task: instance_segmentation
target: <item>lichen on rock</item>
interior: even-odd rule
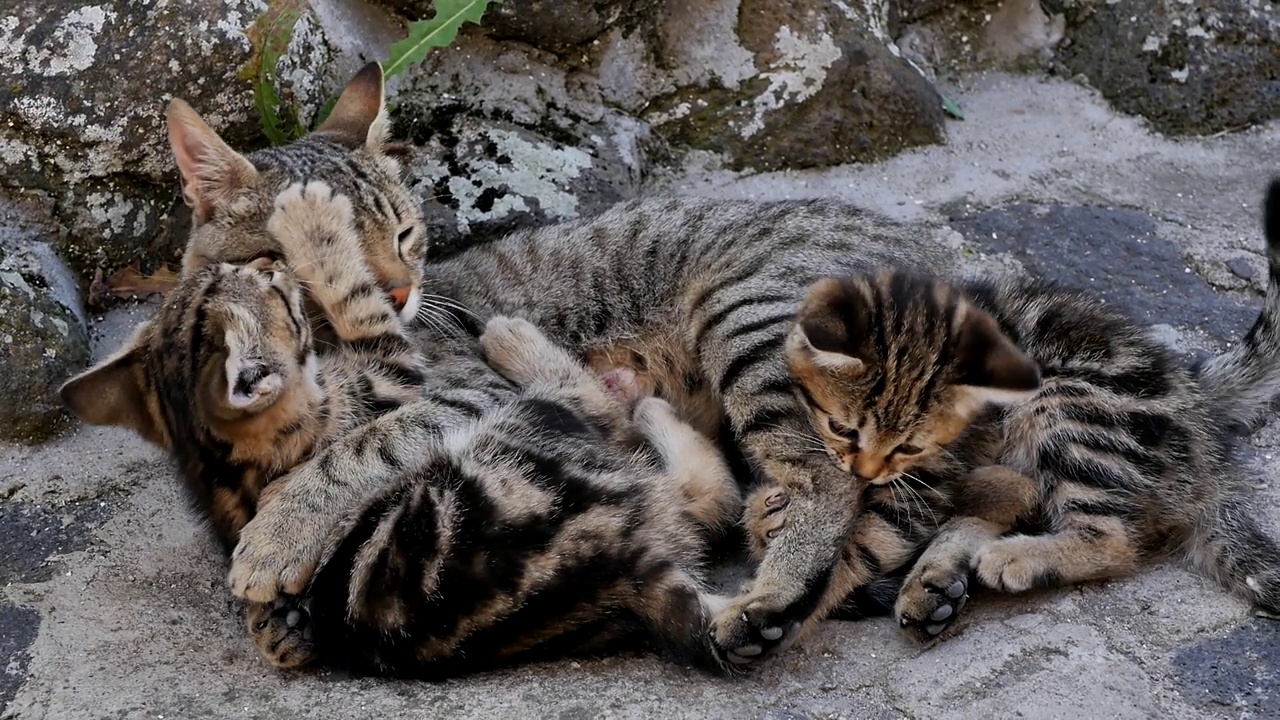
[[[180,248],[180,239],[166,234],[165,221],[177,193],[176,172],[165,137],[164,108],[173,96],[190,101],[234,146],[251,147],[261,142],[250,86],[237,75],[252,49],[243,30],[268,7],[263,0],[222,0],[200,3],[159,0],[119,3],[52,0],[39,3],[8,3],[0,14],[0,185],[42,191],[56,202],[58,219],[67,227],[59,248],[82,276],[88,277],[96,266],[115,267],[137,261],[151,263],[171,259]],[[313,90],[298,78],[319,73],[306,65],[322,55],[309,54],[293,61],[290,76],[303,93]],[[297,50],[310,52],[314,44],[298,43]]]

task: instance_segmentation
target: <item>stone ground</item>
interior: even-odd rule
[[[814,638],[741,681],[714,680],[645,657],[552,663],[442,684],[355,680],[334,674],[292,675],[275,672],[260,662],[244,635],[213,547],[187,513],[165,461],[126,432],[81,428],[59,441],[38,448],[0,447],[0,718],[347,718],[377,716],[440,718],[806,718],[1125,718],[1280,717],[1280,624],[1253,618],[1246,607],[1206,581],[1172,566],[1155,567],[1132,579],[1016,598],[977,597],[959,635],[929,650],[912,646],[888,620],[828,624]],[[1234,135],[1179,141],[1153,136],[1135,119],[1115,115],[1090,91],[1062,82],[996,75],[972,78],[955,90],[968,119],[949,125],[950,143],[875,165],[746,177],[693,169],[656,184],[681,193],[752,197],[832,195],[852,199],[902,218],[949,224],[976,268],[1024,267],[1092,290],[1149,320],[1166,339],[1191,353],[1217,347],[1241,333],[1254,314],[1264,278],[1257,207],[1269,173],[1280,171],[1280,123]],[[1258,479],[1270,528],[1280,533],[1280,473],[1270,461],[1280,449],[1280,423],[1271,423],[1247,447],[1247,472]],[[134,307],[99,318],[93,328],[96,357],[115,346],[146,309]]]

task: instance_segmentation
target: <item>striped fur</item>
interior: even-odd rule
[[[487,318],[502,314],[526,318],[585,361],[623,351],[643,357],[656,393],[704,429],[723,414],[731,436],[752,460],[757,474],[791,488],[790,527],[769,546],[752,589],[732,602],[713,622],[713,642],[726,661],[748,664],[790,644],[806,622],[810,626],[840,604],[852,588],[834,574],[844,539],[859,513],[860,498],[842,474],[800,440],[808,430],[807,414],[792,394],[782,346],[804,288],[824,274],[880,265],[895,259],[938,268],[946,264],[945,252],[931,246],[917,229],[900,226],[869,212],[830,201],[731,202],[657,197],[624,203],[598,216],[541,229],[523,230],[425,267],[424,287]],[[374,468],[355,478],[318,480],[320,496],[334,502],[282,504],[278,515],[294,517],[309,532],[278,536],[262,531],[243,543],[233,566],[238,593],[265,601],[302,586],[323,557],[326,540],[348,505],[358,506],[387,480],[377,458],[358,456]],[[318,170],[315,176],[339,188],[342,181]],[[366,204],[353,193],[358,217]],[[336,164],[325,172],[344,173]]]
[[[853,588],[834,575],[843,540],[858,513],[860,499],[841,474],[801,439],[808,431],[808,417],[794,396],[783,358],[783,342],[804,288],[826,272],[909,256],[930,257],[916,235],[874,215],[844,205],[823,201],[743,203],[682,199],[650,199],[623,204],[594,218],[517,233],[426,267],[425,286],[472,309],[483,317],[509,313],[530,319],[556,341],[586,356],[620,347],[647,358],[660,357],[649,369],[680,368],[681,374],[658,373],[651,378],[659,395],[671,402],[684,417],[710,404],[725,414],[733,436],[753,460],[757,472],[792,489],[791,529],[769,546],[753,588],[717,617],[713,631],[717,647],[729,662],[751,662],[787,645],[807,620],[811,625],[837,607]],[[242,593],[265,600],[296,586],[319,561],[322,541],[294,534],[287,549],[278,543],[241,560]],[[335,506],[312,506],[286,509],[314,528],[334,523]],[[367,474],[343,501],[354,503],[369,486]]]
[[[1153,557],[1180,556],[1265,612],[1280,613],[1280,545],[1256,524],[1246,477],[1232,454],[1233,443],[1258,421],[1280,390],[1280,193],[1279,180],[1270,187],[1265,209],[1270,281],[1264,308],[1242,344],[1196,369],[1189,369],[1139,325],[1091,298],[1032,280],[1014,279],[953,285],[939,279],[898,271],[819,282],[806,301],[791,337],[789,365],[830,455],[856,485],[889,486],[906,477],[941,490],[949,520],[907,577],[895,609],[903,627],[928,640],[954,621],[966,597],[970,567],[985,586],[1011,592],[1125,575]],[[785,523],[785,502],[754,499],[757,522]],[[867,562],[856,572],[870,583],[883,569],[883,563]],[[861,555],[860,525],[848,542]]]
[[[120,388],[119,357],[131,357],[128,378],[156,412],[156,428],[224,540],[234,542],[259,501],[264,512],[277,504],[333,502],[308,481],[309,471],[343,478],[387,472],[374,491],[349,504],[330,556],[303,597],[251,604],[246,621],[263,656],[285,668],[321,660],[360,671],[436,677],[558,653],[646,643],[682,662],[720,670],[706,631],[715,602],[699,581],[708,536],[739,509],[738,491],[719,453],[660,400],[643,401],[632,414],[594,375],[522,320],[493,319],[478,346],[441,337],[427,367],[361,260],[349,201],[320,182],[292,186],[280,195],[267,226],[293,271],[268,258],[243,265],[207,264],[187,276],[140,335],[148,340],[67,384],[64,394],[77,411],[92,418],[91,401]],[[303,283],[326,316],[340,344],[317,355],[301,305]],[[298,530],[287,515],[272,531],[285,538]],[[235,493],[237,513],[221,514],[224,493]],[[482,355],[510,381],[483,364]]]
[[[715,448],[675,416],[669,404],[657,399],[642,400],[633,416],[588,370],[525,321],[495,317],[480,340],[491,363],[523,388],[517,401],[468,422],[441,428],[430,404],[410,404],[365,426],[286,478],[277,502],[314,504],[316,488],[341,494],[340,478],[358,475],[375,482],[375,491],[336,499],[350,510],[307,592],[317,651],[323,660],[364,672],[437,678],[564,653],[597,652],[644,643],[674,660],[714,671],[725,670],[707,637],[713,610],[723,602],[706,592],[700,579],[708,532],[740,507],[736,485]],[[306,530],[295,517],[268,509],[248,532],[263,531],[264,546]]]
[[[278,242],[266,229],[276,195],[292,183],[319,179],[360,207],[355,226],[364,263],[384,290],[399,291],[398,311],[405,322],[432,317],[435,311],[423,306],[421,262],[427,250],[420,204],[402,181],[401,148],[388,140],[388,126],[382,98],[382,73],[373,63],[352,79],[324,124],[315,132],[287,146],[242,155],[233,150],[182,100],[172,100],[168,112],[169,138],[182,175],[184,195],[193,209],[193,227],[184,258],[184,271],[189,272],[211,262],[245,263],[266,253],[279,251]],[[312,320],[323,320],[317,308],[311,307]]]

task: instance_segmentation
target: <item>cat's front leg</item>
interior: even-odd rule
[[[857,485],[824,457],[791,454],[776,446],[765,450],[755,449],[762,473],[785,489],[789,498],[786,528],[769,543],[750,590],[731,601],[712,623],[713,642],[728,662],[739,665],[749,664],[786,649],[807,630],[817,624],[861,582],[866,581],[859,569],[841,561],[860,505]],[[783,432],[773,439],[785,441]],[[747,449],[753,449],[750,438]]]
[[[1031,519],[1039,502],[1040,491],[1034,480],[1011,468],[993,465],[975,469],[960,480],[952,498],[955,515],[945,523],[906,577],[895,605],[894,613],[902,629],[921,641],[932,642],[957,620],[968,599],[971,561],[981,550],[1015,527],[1018,522]]]
[[[249,603],[246,609],[246,627],[261,656],[274,666],[284,669],[296,669],[308,665],[318,659],[306,601],[294,598],[280,598],[270,603]]]

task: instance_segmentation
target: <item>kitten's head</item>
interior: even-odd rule
[[[166,449],[197,442],[210,430],[217,439],[233,442],[265,429],[273,412],[285,423],[318,396],[317,367],[311,333],[302,305],[303,293],[294,276],[275,259],[261,258],[243,265],[211,263],[188,275],[169,294],[154,318],[143,323],[121,350],[103,362],[66,382],[59,391],[65,404],[87,424],[124,426]]]
[[[422,262],[426,249],[421,208],[404,181],[398,156],[402,147],[389,142],[382,72],[378,63],[370,63],[350,81],[327,119],[312,133],[288,145],[243,155],[230,148],[184,101],[173,99],[168,110],[169,139],[181,173],[184,199],[192,207],[193,228],[184,259],[184,272],[217,262],[242,263],[280,249],[265,229],[277,194],[290,183],[322,180],[352,201],[366,263],[393,300],[403,322],[414,320],[421,304]]]
[[[987,404],[1018,401],[1039,387],[1039,369],[1003,333],[994,319],[945,282],[900,271],[887,271],[873,276],[822,279],[810,287],[785,346],[788,365],[829,455],[842,469],[876,485],[888,483],[952,444]]]

